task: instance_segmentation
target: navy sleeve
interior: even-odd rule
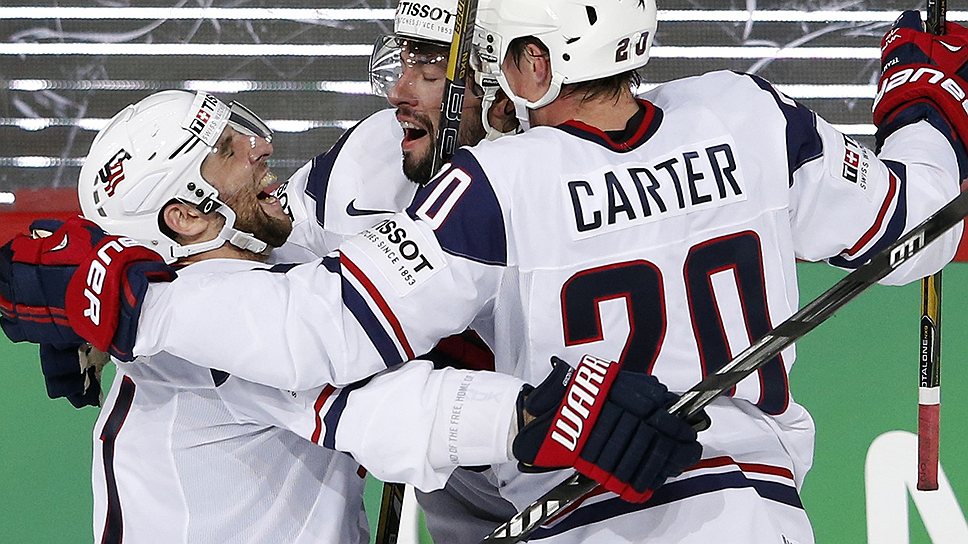
[[[428,184],[419,191],[407,212],[414,219],[422,219],[433,226],[438,241],[443,250],[451,254],[483,263],[503,266],[507,264],[507,237],[501,205],[488,177],[474,155],[466,149],[459,149],[451,162]]]

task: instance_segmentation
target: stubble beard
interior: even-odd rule
[[[417,154],[413,152],[403,152],[403,172],[410,181],[422,186],[427,184],[436,173],[434,169],[434,160],[437,150],[437,128],[425,115],[421,121],[425,126],[432,127],[428,135],[430,145]],[[486,132],[483,127],[480,108],[471,108],[463,112],[458,132],[458,146],[472,146],[484,139]]]
[[[248,194],[243,200],[241,196],[228,204],[236,214],[235,229],[252,235],[274,249],[283,245],[288,239],[292,231],[292,221],[288,218],[279,218],[268,215],[259,204],[255,195]]]

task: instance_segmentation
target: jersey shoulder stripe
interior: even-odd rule
[[[419,190],[407,212],[414,219],[422,219],[431,225],[441,248],[450,254],[483,263],[503,266],[507,264],[507,239],[502,208],[491,182],[473,153],[461,147],[455,154],[451,162],[427,185]]]
[[[789,173],[789,185],[793,186],[793,174],[805,164],[821,157],[823,153],[823,143],[817,128],[817,122],[815,113],[794,100],[787,97],[775,89],[771,84],[761,77],[751,74],[742,74],[750,78],[761,89],[771,94],[786,121],[786,137]]]
[[[704,494],[742,488],[751,488],[764,499],[781,503],[794,508],[803,509],[803,506],[789,470],[782,467],[774,467],[763,465],[738,465],[738,469],[724,472],[698,474],[667,483],[658,489],[649,501],[642,503],[630,503],[614,497],[582,506],[558,522],[548,527],[542,527],[532,533],[531,538],[535,540],[552,537],[580,527],[600,522],[626,514],[653,508]],[[685,475],[694,470],[709,468],[701,463],[686,471]],[[788,473],[791,477],[785,482]]]
[[[349,396],[354,391],[366,385],[371,380],[368,378],[349,385],[340,389],[323,419],[325,423],[325,434],[322,443],[323,446],[329,449],[335,450],[336,446],[335,442],[337,429],[342,415],[345,410]]]
[[[318,444],[323,430],[323,421],[321,413],[325,404],[336,390],[334,386],[328,384],[323,387],[314,404],[314,410],[315,424],[313,432],[311,436],[311,441]]]

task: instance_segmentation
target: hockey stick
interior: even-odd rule
[[[437,147],[433,169],[435,173],[453,155],[458,146],[458,137],[466,84],[466,78],[469,73],[469,64],[478,0],[458,0],[455,17],[455,25],[450,48],[437,137]]]
[[[478,0],[457,0],[454,29],[451,41],[437,133],[437,147],[435,151],[432,172],[436,173],[452,156],[458,147],[458,137],[471,50]],[[375,544],[396,544],[399,536],[402,509],[405,492],[405,484],[384,482],[384,490],[375,539]]]
[[[922,280],[919,356],[918,430],[918,466],[917,489],[929,491],[938,489],[937,477],[939,460],[940,408],[940,396],[942,273],[939,272]],[[944,35],[946,14],[946,0],[927,0],[927,31],[933,34]]]
[[[930,243],[962,221],[968,214],[968,192],[964,192],[919,225],[844,278],[758,340],[716,372],[706,377],[681,396],[679,400],[669,408],[670,412],[686,419],[698,412],[721,394],[761,367],[786,348],[822,323],[856,296],[919,253]],[[594,481],[580,474],[574,474],[496,529],[483,542],[493,544],[509,544],[524,541],[536,529],[597,487]]]

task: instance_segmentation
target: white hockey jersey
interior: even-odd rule
[[[193,364],[163,351],[129,364],[119,362],[116,378],[94,430],[94,533],[101,542],[369,542],[369,533],[362,500],[364,471],[359,462],[377,466],[376,476],[404,481],[425,489],[442,488],[450,471],[459,464],[485,464],[507,461],[515,398],[523,382],[509,375],[434,368],[430,363],[418,361],[340,390],[328,385],[298,392],[272,388]],[[273,253],[273,261],[304,260],[324,254],[342,239],[372,224],[375,205],[403,209],[417,188],[400,173],[399,127],[389,110],[368,118],[346,133],[334,147],[299,170],[279,192],[285,203],[289,194],[301,195],[291,207],[295,230],[287,245]],[[176,282],[199,275],[270,268],[250,260],[206,260],[182,269]],[[315,208],[316,196],[336,207],[326,213]],[[363,165],[354,150],[366,149],[374,162]],[[384,165],[396,165],[397,176],[379,184],[393,170]],[[385,157],[376,157],[370,146],[376,143]],[[414,435],[427,438],[415,444]]]
[[[888,139],[879,158],[756,77],[720,72],[666,84],[651,92],[623,135],[607,134],[575,121],[461,150],[410,207],[341,244],[338,253],[282,273],[214,274],[150,288],[134,353],[192,353],[195,361],[261,383],[297,390],[328,383],[347,384],[405,361],[473,322],[491,324],[482,332],[495,351],[498,370],[536,384],[548,373],[550,354],[577,361],[586,351],[655,375],[674,391],[683,391],[720,366],[798,308],[795,259],[826,260],[840,267],[855,267],[958,194],[956,157],[943,137],[924,122],[901,129]],[[812,457],[813,428],[808,414],[790,398],[787,377],[796,354],[792,346],[709,408],[714,425],[702,434],[703,462],[665,485],[646,505],[628,505],[604,494],[535,536],[568,543],[585,539],[705,541],[727,529],[720,517],[747,527],[772,527],[770,535],[750,536],[743,542],[813,541],[796,493]],[[511,463],[498,468],[492,480],[504,497],[520,508],[562,477],[520,475]],[[899,284],[936,271],[954,255],[960,227],[884,280]],[[172,309],[198,308],[205,322],[172,319]],[[690,524],[669,528],[669,516],[690,515]],[[260,293],[242,300],[238,293]]]
[[[395,110],[387,109],[371,115],[344,133],[329,151],[318,156],[298,170],[274,192],[293,221],[293,231],[284,246],[275,250],[272,255],[273,262],[301,263],[321,257],[334,250],[347,238],[364,230],[384,218],[405,209],[412,201],[418,186],[403,175],[400,145],[403,136],[401,127],[395,118]]]

